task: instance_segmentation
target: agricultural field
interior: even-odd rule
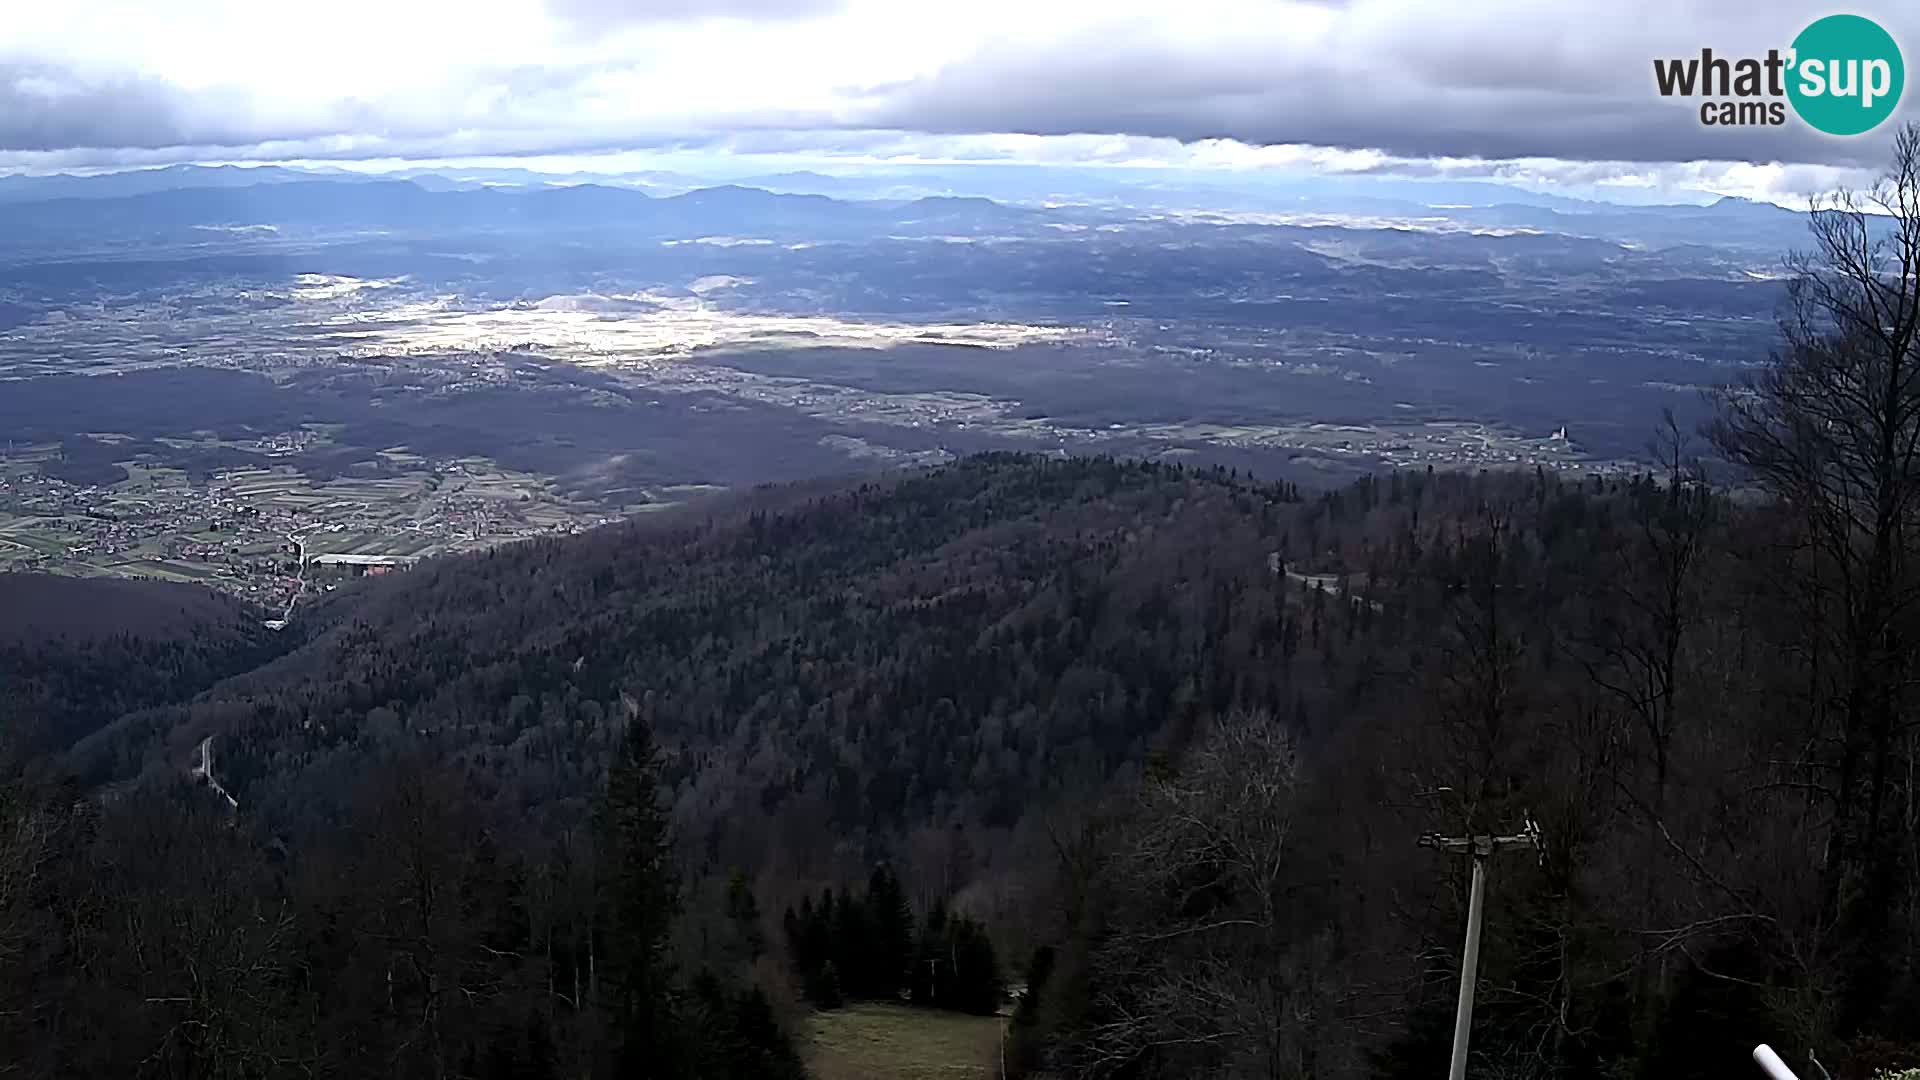
[[[433,460],[400,445],[368,453],[332,446],[323,425],[308,425],[282,435],[241,440],[205,434],[140,441],[112,432],[89,433],[84,444],[12,445],[0,462],[0,570],[35,570],[80,575],[146,576],[205,583],[276,609],[301,593],[298,553],[425,556],[480,548],[517,538],[587,527],[613,519],[613,512],[558,491],[550,480],[473,456]],[[346,466],[320,470],[297,467],[291,455],[315,453],[338,453]],[[678,502],[698,492],[688,488],[661,497]]]

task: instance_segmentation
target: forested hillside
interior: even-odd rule
[[[17,634],[41,675],[0,685],[8,716],[39,744],[0,792],[0,1045],[23,1076],[797,1077],[796,1017],[856,998],[986,1014],[1016,985],[1005,1055],[1010,1076],[1433,1077],[1448,1061],[1470,862],[1434,839],[1526,835],[1533,844],[1492,855],[1469,1072],[1510,1077],[1726,1077],[1763,1041],[1842,1080],[1920,1063],[1920,729],[1912,721],[1920,605],[1920,129],[1903,134],[1893,245],[1861,211],[1818,214],[1779,354],[1721,400],[1711,431],[1657,430],[1645,475],[1398,471],[1315,496],[1229,473],[1109,459],[989,455],[881,480],[764,490],[586,534],[440,561],[334,593],[269,645],[202,599],[139,606],[149,637]],[[169,650],[154,681],[113,681],[146,648]],[[1705,454],[1745,485],[1735,493],[1710,486]],[[83,587],[0,579],[16,595]]]
[[[1809,253],[1796,256],[1778,352],[1718,399],[1719,418],[1698,442],[1669,423],[1651,446],[1660,468],[1624,484],[1541,475],[1439,479],[1404,498],[1371,482],[1321,501],[1295,529],[1314,555],[1365,575],[1340,581],[1358,630],[1321,650],[1331,670],[1368,674],[1318,716],[1216,712],[1191,746],[1109,801],[1065,814],[1055,831],[1054,962],[1015,1020],[1017,1068],[1086,1076],[1434,1076],[1447,1062],[1470,860],[1431,839],[1526,835],[1538,843],[1494,854],[1468,1074],[1510,1076],[1723,1076],[1741,1072],[1755,1043],[1770,1042],[1807,1074],[1864,1078],[1920,1059],[1920,802],[1912,674],[1920,654],[1920,520],[1920,129],[1905,128],[1883,184],[1818,206]],[[1745,484],[1737,499],[1710,489],[1699,453]]]
[[[90,784],[122,779],[216,736],[226,788],[280,829],[328,820],[364,758],[388,745],[418,746],[464,770],[485,800],[554,829],[577,823],[627,717],[644,719],[670,753],[680,812],[705,862],[760,867],[777,852],[785,872],[804,878],[857,875],[910,827],[1006,830],[1052,792],[1097,784],[1162,741],[1181,739],[1198,716],[1232,707],[1293,709],[1281,654],[1304,634],[1283,607],[1284,578],[1272,569],[1293,507],[1291,490],[1146,464],[998,456],[769,508],[729,507],[684,521],[627,525],[575,540],[539,541],[428,566],[365,597],[306,647],[189,705],[137,714],[81,745],[74,759]]]
[[[323,1053],[328,1031],[387,1030],[392,1054],[421,1050],[342,997],[360,964],[422,963],[387,922],[422,874],[470,902],[423,932],[456,980],[485,971],[486,1008],[434,1017],[448,1041],[519,1067],[589,1060],[605,1012],[586,1003],[606,861],[596,813],[617,747],[638,730],[663,746],[660,776],[680,842],[668,857],[689,898],[678,949],[686,977],[706,969],[722,999],[758,967],[782,998],[804,988],[776,914],[814,889],[863,880],[875,862],[896,861],[906,871],[911,920],[966,896],[1008,941],[1022,939],[1018,829],[1038,808],[1091,791],[1153,754],[1173,755],[1208,713],[1227,708],[1299,709],[1283,658],[1319,629],[1319,616],[1290,606],[1278,549],[1299,497],[1289,488],[1147,464],[993,456],[880,483],[762,493],[686,515],[444,562],[334,596],[307,616],[307,644],[188,701],[135,710],[53,759],[82,789],[118,792],[95,813],[21,804],[22,844],[48,860],[15,910],[29,986],[70,988],[13,1014],[53,1047],[90,1029],[69,1017],[125,1008],[151,1019],[97,1059],[103,1069],[151,1041],[184,1062],[294,1060],[346,1069],[364,1057]],[[180,1030],[200,998],[161,992],[232,918],[245,923],[223,946],[273,960],[243,1011],[257,1037],[208,1047]],[[959,932],[982,932],[957,914],[907,938],[909,953]],[[100,937],[142,909],[155,939]],[[341,947],[345,925],[359,928],[346,968],[306,950]],[[203,763],[240,808],[189,786]],[[171,645],[198,648],[218,635],[182,622]],[[318,1028],[287,1012],[319,1002],[332,1018]],[[174,898],[177,927],[151,909],[158,887]],[[569,1007],[523,996],[544,981]],[[986,984],[1003,981],[982,936]],[[207,832],[229,816],[246,828]],[[414,1060],[450,1064],[445,1049]]]
[[[61,750],[128,711],[180,701],[226,677],[255,667],[289,644],[262,627],[261,616],[235,600],[198,587],[167,582],[0,574],[0,752],[18,762]]]
[[[345,1069],[371,1060],[325,1050],[348,1030],[386,1031],[386,1053],[467,1076],[591,1063],[606,1013],[586,1008],[608,854],[596,822],[622,739],[638,731],[660,743],[657,786],[676,838],[659,869],[680,886],[669,968],[722,1004],[758,985],[762,1019],[855,996],[933,998],[897,973],[877,978],[851,925],[897,903],[850,907],[873,866],[898,867],[910,958],[951,909],[979,921],[1000,952],[994,981],[1035,983],[1017,1016],[1013,1063],[1087,1075],[1250,1069],[1284,1075],[1424,1074],[1445,1061],[1465,866],[1415,846],[1420,834],[1542,827],[1546,854],[1498,863],[1490,906],[1477,1054],[1525,1073],[1648,1068],[1662,1075],[1718,1075],[1741,1043],[1807,1020],[1802,996],[1846,969],[1837,943],[1779,921],[1817,891],[1826,832],[1807,718],[1809,623],[1793,619],[1783,514],[1735,506],[1692,480],[1681,438],[1670,432],[1667,475],[1570,481],[1547,473],[1389,475],[1314,499],[1224,474],[1126,462],[996,456],[844,489],[765,493],[695,513],[453,560],[335,596],[309,643],[184,703],[134,711],[62,757],[82,785],[122,792],[96,812],[33,817],[50,864],[20,913],[82,913],[27,935],[60,1010],[109,1007],[115,985],[163,1002],[181,975],[153,958],[220,947],[275,962],[238,1014],[275,1047],[193,1049]],[[400,993],[383,1010],[348,986],[398,956],[460,986],[469,1009],[427,1012]],[[159,886],[190,921],[149,943],[93,940]],[[1901,1031],[1911,972],[1899,961],[1855,1030]],[[184,1036],[164,1007],[123,1003],[153,1026],[133,1026],[122,1052]],[[426,878],[429,893],[463,900],[413,931],[390,923]],[[206,738],[237,812],[187,783]],[[405,1016],[431,1017],[446,1045],[428,1052],[405,1037]],[[29,1008],[42,1039],[86,1028]],[[1910,941],[1910,907],[1888,927]]]

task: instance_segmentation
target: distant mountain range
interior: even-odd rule
[[[319,180],[321,175],[277,166],[178,166],[90,175],[20,175],[0,176],[0,204],[30,202],[69,198],[109,199],[171,190],[243,188],[263,184]],[[360,179],[363,175],[341,172],[327,175],[325,179],[343,181]]]
[[[488,189],[433,190],[417,180],[363,179],[347,181],[276,172],[255,184],[233,185],[234,172],[209,170],[213,184],[110,194],[95,186],[88,193],[0,203],[0,225],[13,239],[111,233],[131,238],[181,229],[314,228],[362,228],[416,232],[462,230],[563,229],[664,232],[675,235],[728,234],[766,230],[850,228],[864,232],[902,227],[961,232],[1013,226],[1031,219],[1035,212],[982,199],[929,199],[903,203],[853,202],[729,185],[658,198],[629,188],[583,185],[511,192]],[[110,178],[75,178],[76,186]]]
[[[58,245],[71,237],[90,241],[207,240],[206,230],[358,229],[397,232],[564,230],[690,238],[766,234],[812,240],[901,235],[1038,234],[1048,223],[1148,222],[1163,215],[1224,214],[1227,225],[1309,225],[1547,233],[1655,249],[1697,244],[1771,256],[1805,243],[1805,215],[1767,203],[1727,197],[1709,205],[1628,206],[1543,195],[1497,184],[1372,178],[1226,178],[1163,170],[968,167],[916,174],[897,167],[846,177],[799,170],[713,186],[689,176],[654,171],[615,177],[547,174],[521,169],[420,169],[401,176],[263,166],[177,166],[106,174],[0,177],[0,244]]]
[[[1370,176],[1298,177],[1248,172],[1015,165],[881,166],[840,175],[802,169],[768,174],[690,173],[650,170],[621,173],[556,173],[517,168],[420,166],[376,174],[335,167],[180,165],[97,174],[0,175],[0,204],[64,198],[107,198],[189,188],[239,188],[271,183],[412,181],[432,191],[496,189],[530,191],[587,183],[670,195],[728,183],[786,194],[815,194],[855,200],[909,200],[927,196],[970,196],[1017,203],[1110,202],[1159,207],[1243,209],[1330,205],[1356,201],[1430,207],[1532,206],[1575,213],[1626,205],[1568,197],[1483,181],[1439,181]],[[1677,205],[1702,205],[1712,200],[1698,193]]]

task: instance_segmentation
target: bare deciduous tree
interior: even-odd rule
[[[1811,221],[1813,250],[1788,260],[1793,276],[1781,350],[1766,371],[1725,397],[1714,439],[1727,456],[1794,512],[1807,607],[1801,613],[1819,678],[1807,738],[1818,750],[1804,766],[1807,787],[1829,803],[1832,823],[1822,858],[1821,921],[1832,928],[1840,975],[1839,1029],[1843,1034],[1867,1024],[1892,999],[1910,944],[1901,878],[1913,872],[1901,857],[1900,824],[1914,800],[1905,752],[1920,596],[1920,532],[1920,199],[1920,128],[1909,125],[1897,135],[1892,167],[1872,189],[1816,200]]]
[[[1303,1077],[1321,1074],[1342,1045],[1337,972],[1323,926],[1305,927],[1296,897],[1306,878],[1294,867],[1296,775],[1292,738],[1265,713],[1235,713],[1214,722],[1177,772],[1147,781],[1135,831],[1108,868],[1124,898],[1108,938],[1093,958],[1100,1019],[1074,1057],[1074,1072],[1088,1076],[1112,1075],[1150,1060],[1179,1076]]]

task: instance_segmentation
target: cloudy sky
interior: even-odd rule
[[[1655,96],[1650,63],[1657,56],[1764,54],[1819,16],[1845,9],[1877,19],[1903,43],[1920,43],[1920,4],[1876,2],[1842,9],[1778,0],[1460,0],[965,0],[337,0],[288,4],[247,0],[20,0],[0,21],[0,168],[32,170],[188,161],[497,159],[525,155],[584,165],[688,152],[831,162],[993,160],[1502,176],[1542,183],[1614,183],[1792,195],[1856,178],[1884,156],[1888,129],[1856,139],[1826,138],[1795,122],[1783,128],[1704,129],[1693,107]],[[1920,116],[1913,92],[1899,116]]]

